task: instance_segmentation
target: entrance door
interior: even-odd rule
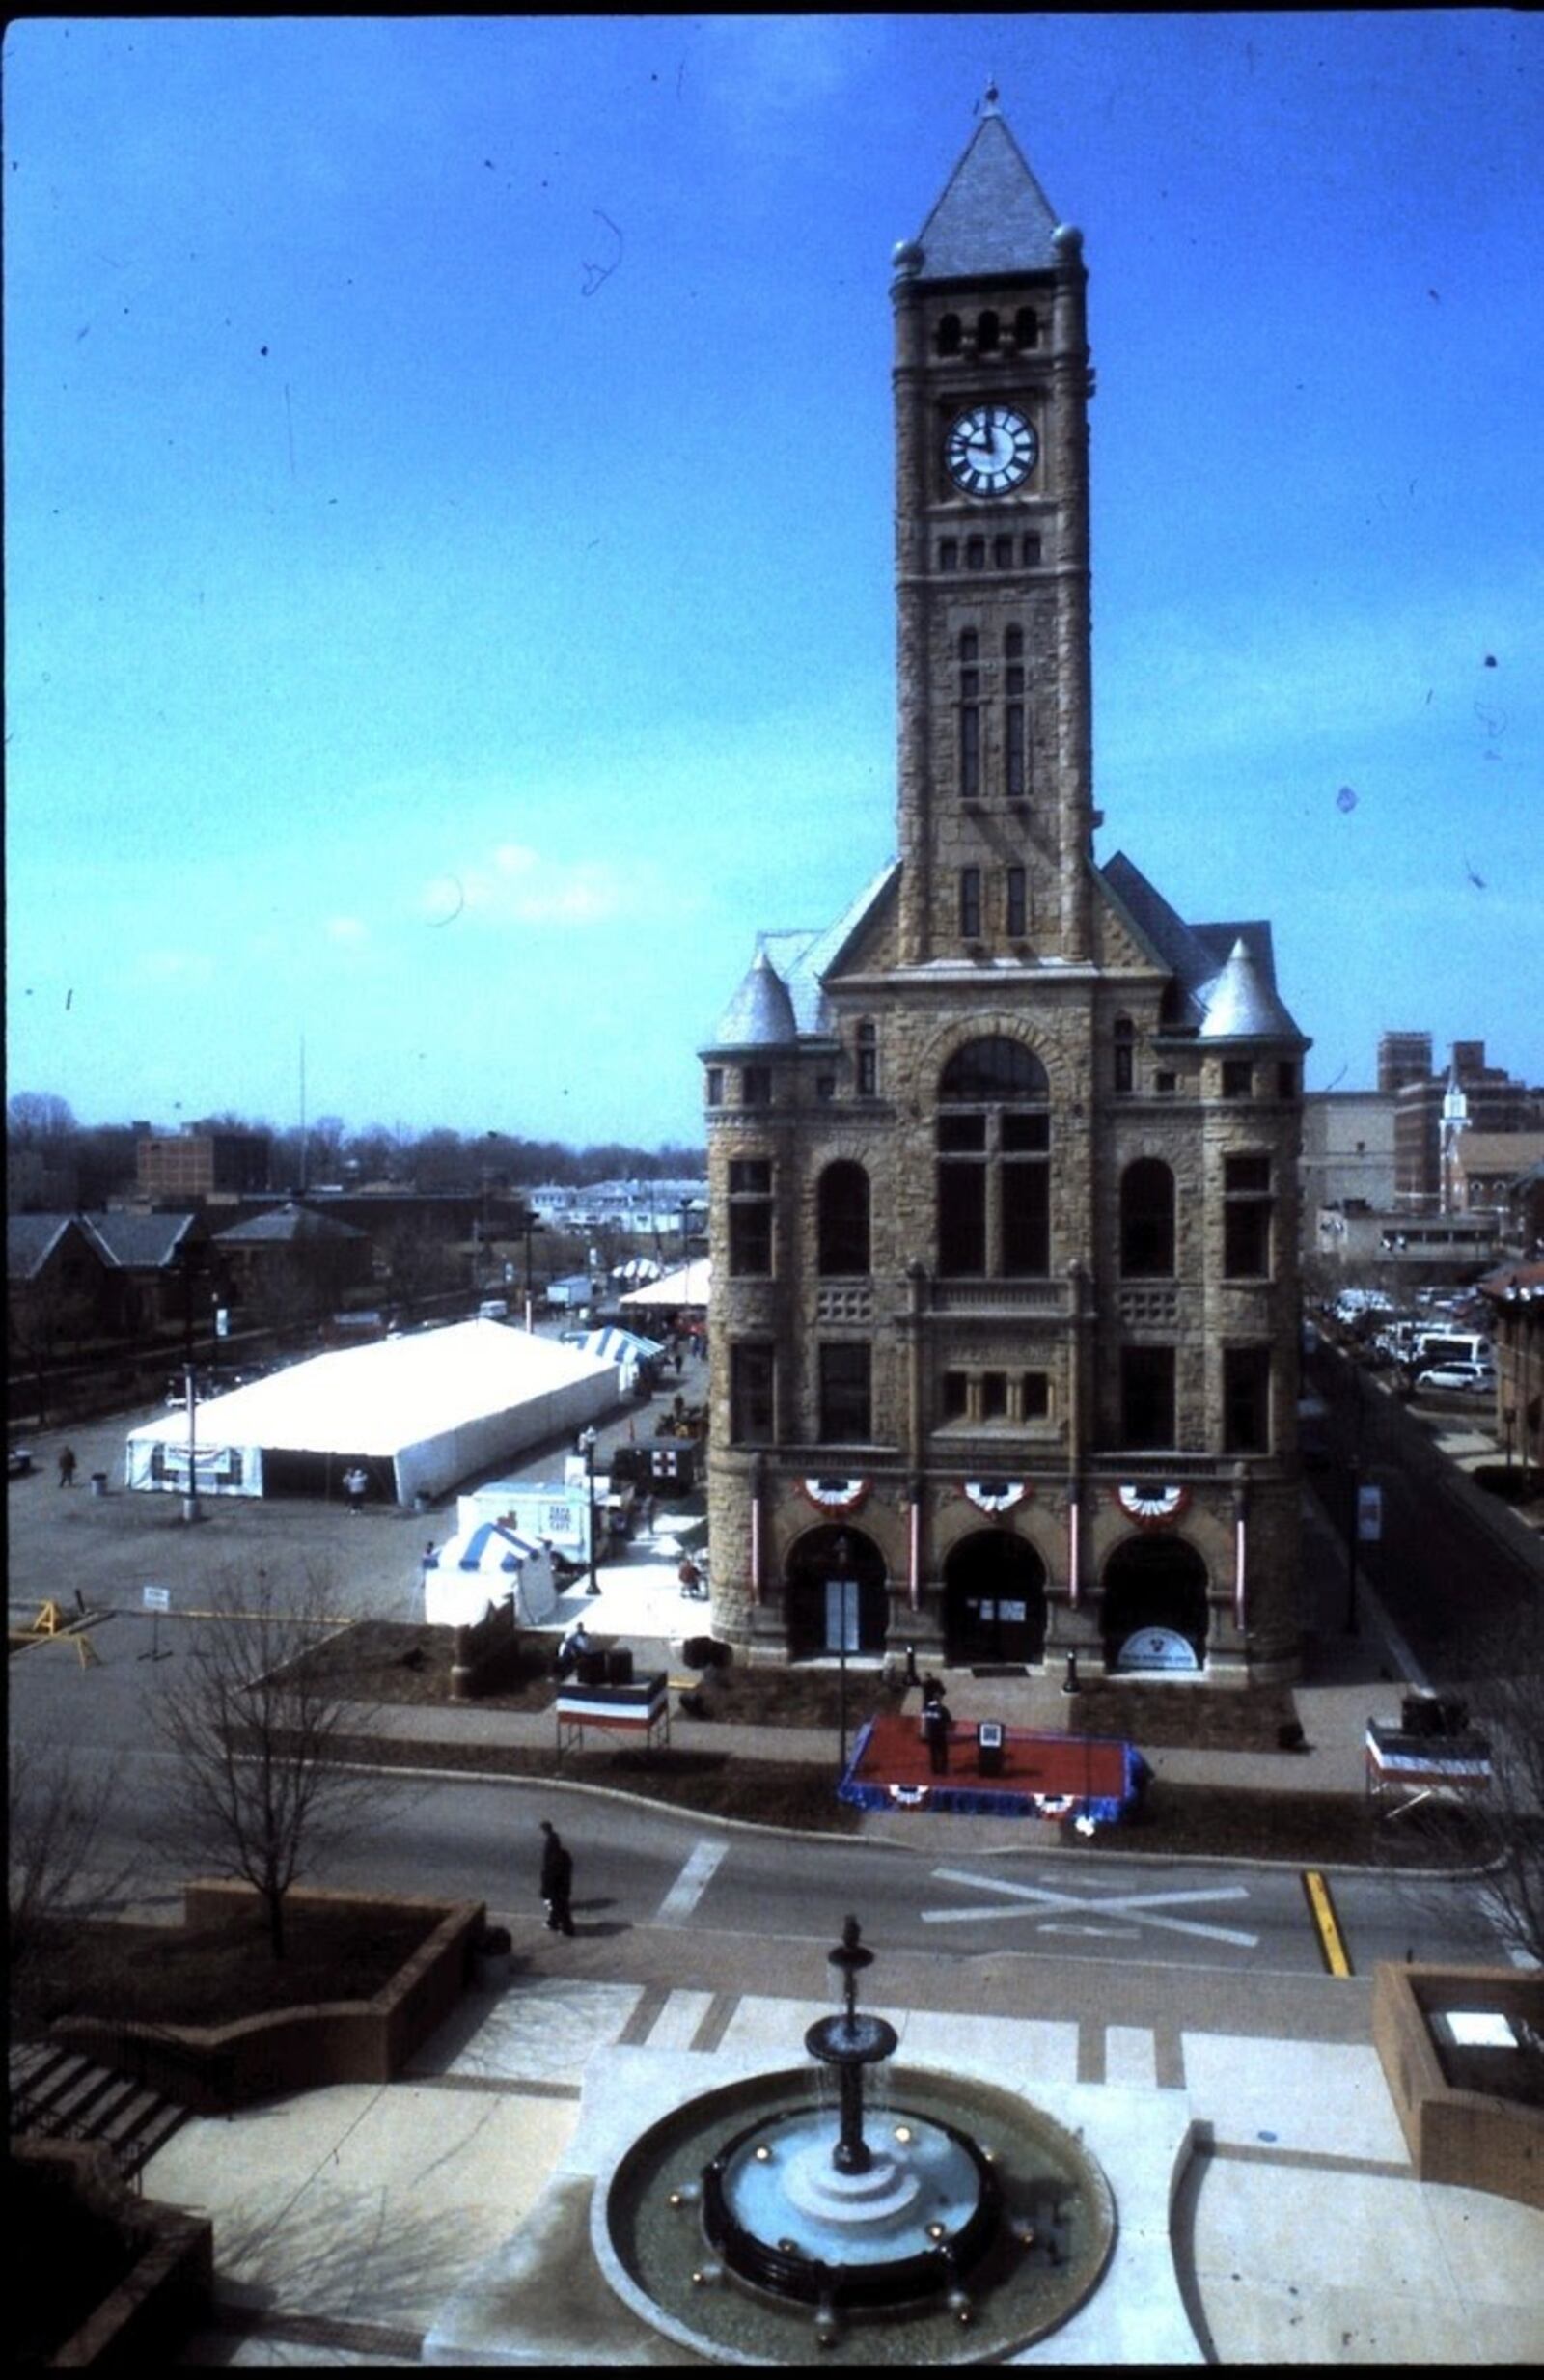
[[[786,1569],[785,1603],[790,1658],[806,1658],[840,1652],[873,1654],[883,1650],[888,1623],[885,1561],[873,1540],[855,1528],[827,1525],[810,1529],[790,1549]]]
[[[945,1564],[944,1608],[947,1663],[954,1667],[1032,1664],[1043,1658],[1046,1619],[1044,1564],[1034,1549],[1006,1531],[979,1531],[953,1548]]]
[[[1207,1574],[1202,1557],[1186,1540],[1168,1531],[1128,1538],[1114,1550],[1104,1569],[1101,1619],[1107,1667],[1174,1669],[1181,1661],[1174,1638],[1189,1646],[1197,1668],[1204,1663],[1208,1625]]]

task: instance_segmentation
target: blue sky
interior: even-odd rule
[[[895,744],[889,257],[917,232],[967,141],[987,80],[1058,212],[1085,229],[1090,289],[1098,856],[1123,848],[1189,918],[1271,917],[1282,991],[1313,1042],[1310,1088],[1370,1084],[1381,1029],[1486,1039],[1492,1062],[1543,1081],[1544,544],[1539,388],[1544,387],[1544,21],[1527,14],[1446,12],[1363,14],[30,20],[10,29],[5,82],[9,1088],[60,1093],[85,1121],[237,1111],[281,1126],[310,1115],[588,1141],[701,1138],[698,1060],[764,927],[825,924],[893,853]]]

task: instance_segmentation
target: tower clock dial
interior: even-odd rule
[[[944,457],[951,480],[967,495],[997,497],[1018,487],[1034,469],[1039,452],[1035,429],[1017,408],[998,403],[983,403],[956,417],[947,433]]]

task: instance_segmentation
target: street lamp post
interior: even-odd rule
[[[839,1534],[833,1552],[833,1581],[839,1589],[839,1782],[847,1772],[847,1669],[848,1603],[850,1546],[847,1533]]]
[[[1347,1597],[1343,1633],[1355,1637],[1359,1632],[1357,1602],[1357,1572],[1360,1525],[1360,1500],[1363,1444],[1363,1414],[1360,1373],[1353,1368],[1349,1372],[1352,1399],[1352,1437],[1348,1482],[1349,1494],[1347,1524]]]
[[[588,1561],[588,1583],[586,1591],[588,1595],[598,1595],[600,1589],[596,1575],[594,1469],[594,1454],[596,1443],[596,1431],[593,1425],[585,1427],[580,1442],[585,1460],[588,1512],[587,1549]]]

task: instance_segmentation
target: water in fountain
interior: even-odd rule
[[[805,2037],[822,2080],[813,2103],[808,2080],[787,2072],[730,2086],[680,2108],[633,2145],[597,2206],[593,2235],[615,2287],[656,2327],[720,2360],[801,2361],[813,2339],[836,2362],[987,2360],[1052,2329],[1098,2283],[1113,2234],[1113,2204],[1100,2169],[1061,2126],[1008,2092],[953,2078],[908,2073],[887,2086],[884,2117],[863,2107],[865,2070],[885,2071],[898,2039],[885,2020],[855,2009],[855,1976],[871,1960],[851,1919],[831,1960],[844,1979],[844,2010],[811,2027]]]

